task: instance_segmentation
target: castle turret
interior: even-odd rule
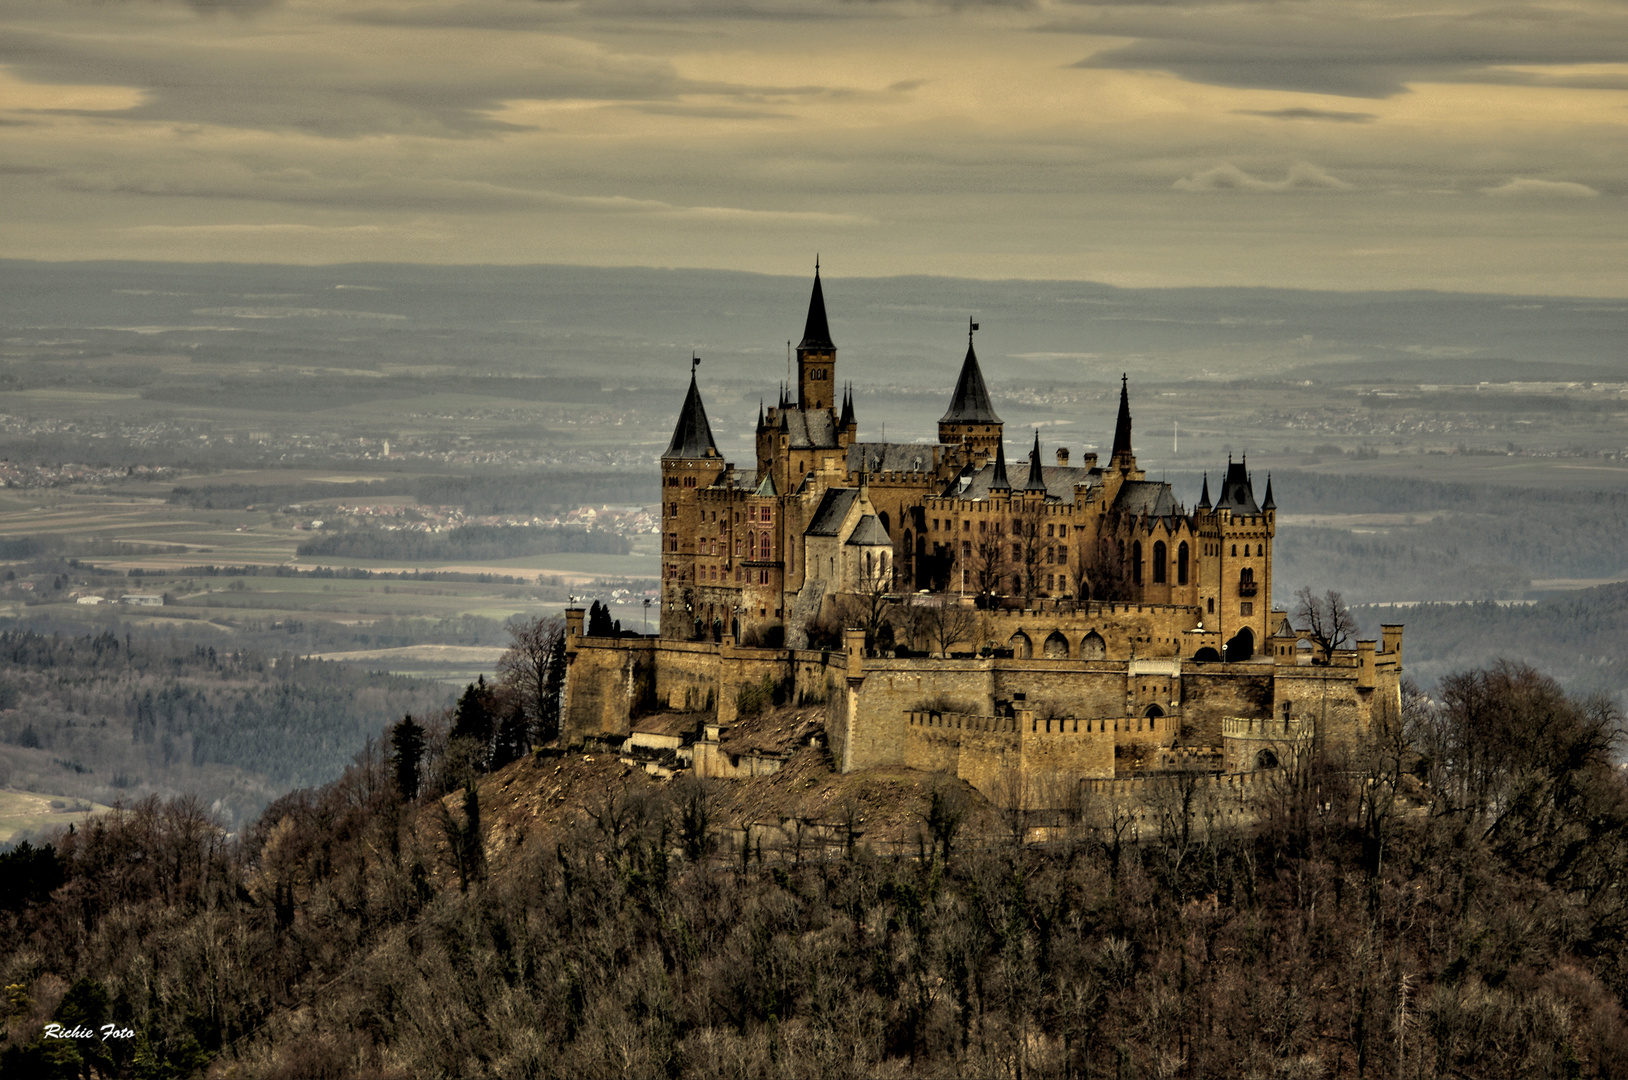
[[[1136,464],[1132,446],[1132,426],[1128,400],[1128,375],[1122,373],[1122,385],[1110,462],[1110,467],[1124,473],[1135,472]]]
[[[798,407],[803,410],[832,409],[834,402],[834,372],[836,347],[831,339],[817,259],[816,271],[803,338],[796,349],[798,374]]]
[[[1034,437],[1034,443],[1030,458],[1029,472],[1024,491],[1030,494],[1037,494],[1043,497],[1047,491],[1047,486],[1044,478],[1040,455],[1040,445],[1037,431]]]
[[[687,638],[695,633],[695,611],[696,559],[701,541],[700,491],[712,486],[726,466],[715,444],[696,380],[695,366],[699,361],[692,359],[692,378],[668,446],[662,457],[662,636]]]
[[[989,492],[1004,492],[1009,493],[1012,489],[1008,477],[1004,449],[1004,442],[997,442],[996,460],[993,474],[989,487]]]
[[[972,464],[981,465],[989,459],[1002,439],[1002,422],[993,409],[973,345],[973,332],[978,329],[978,323],[970,322],[968,347],[949,408],[939,422],[939,442],[965,445]]]

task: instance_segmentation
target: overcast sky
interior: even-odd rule
[[[1089,279],[1124,285],[1264,285],[1351,289],[1410,287],[1628,297],[1628,5],[1621,0],[1515,3],[1467,0],[951,4],[753,0],[7,0],[0,10],[0,248],[4,257],[329,262],[356,260],[690,266],[802,274],[819,251],[828,273]]]

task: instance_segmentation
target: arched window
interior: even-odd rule
[[[1178,546],[1177,557],[1177,583],[1183,585],[1189,584],[1189,546],[1185,541]]]
[[[891,536],[890,519],[888,513],[884,511],[878,514],[878,519],[884,531]]]
[[[747,552],[747,558],[755,560],[757,556],[756,553],[756,542],[754,534],[748,533],[747,542],[748,551]]]
[[[1165,583],[1167,578],[1166,566],[1167,558],[1167,547],[1163,541],[1159,541],[1154,544],[1153,551],[1153,582],[1157,584]]]
[[[1068,658],[1069,647],[1067,639],[1059,631],[1053,631],[1045,640],[1043,644],[1043,657],[1050,659],[1064,659]]]
[[[1142,548],[1139,540],[1132,543],[1132,583],[1139,586],[1143,583]]]
[[[1106,655],[1106,647],[1105,640],[1097,631],[1093,630],[1082,639],[1080,651],[1080,659],[1093,660],[1105,659]]]
[[[765,531],[760,533],[760,538],[759,545],[761,553],[761,558],[766,559],[770,558],[771,549],[769,533]]]

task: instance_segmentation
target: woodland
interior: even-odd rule
[[[881,844],[879,803],[833,805],[834,843],[774,845],[726,810],[739,787],[646,778],[591,746],[518,756],[496,753],[507,713],[532,737],[545,719],[525,680],[548,677],[554,647],[545,633],[494,684],[472,687],[454,715],[399,721],[334,783],[285,796],[238,836],[228,836],[193,799],[141,801],[60,840],[0,856],[5,1034],[0,1077],[191,1076],[210,1070],[269,1077],[598,1076],[1363,1077],[1616,1076],[1628,1071],[1628,905],[1619,888],[1628,867],[1628,789],[1614,760],[1622,719],[1605,700],[1570,697],[1544,675],[1510,663],[1448,676],[1433,699],[1409,689],[1403,711],[1361,748],[1315,745],[1254,796],[1250,825],[1215,801],[1197,777],[1177,778],[1135,804],[1089,797],[1044,818],[942,779],[918,802],[891,807],[912,842]],[[837,779],[805,748],[794,786],[811,790]],[[45,1038],[48,1023],[129,1034],[107,1039]]]

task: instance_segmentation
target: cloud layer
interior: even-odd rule
[[[6,177],[8,213],[0,217],[0,255],[34,257],[641,263],[782,271],[801,268],[819,247],[848,271],[1091,278],[1128,284],[1271,284],[1628,293],[1622,246],[1628,238],[1628,8],[1599,0],[1395,0],[940,3],[923,0],[319,0],[36,0],[0,9],[0,173]]]

